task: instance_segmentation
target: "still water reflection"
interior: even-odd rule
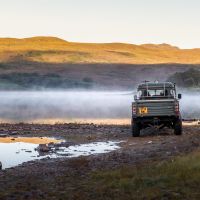
[[[68,158],[82,156],[89,156],[87,155],[106,153],[113,151],[120,148],[118,145],[121,142],[115,142],[111,141],[105,142],[100,142],[84,144],[77,145],[66,147],[52,147],[49,152],[40,154],[42,153],[37,150],[39,144],[46,144],[54,142],[57,143],[62,141],[57,140],[50,138],[39,138],[33,137],[35,138],[0,138],[0,161],[2,164],[3,169],[4,169],[17,166],[25,162],[36,160],[49,157],[49,158],[55,158],[66,157]]]

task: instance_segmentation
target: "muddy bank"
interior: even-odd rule
[[[71,141],[77,144],[86,142],[91,141],[106,141],[110,139],[111,138],[120,138],[127,137],[127,135],[130,135],[130,126],[128,125],[122,126],[124,125],[107,125],[85,124],[57,124],[53,125],[45,124],[28,124],[20,123],[18,124],[0,124],[0,137],[3,136],[3,137],[10,136],[14,137],[18,136],[29,137],[35,137],[33,136],[40,137],[54,137],[60,139],[64,139],[68,141]]]
[[[51,125],[10,124],[9,124],[1,124],[0,127],[1,132],[8,135],[15,136],[24,136],[28,137],[35,136],[47,136],[61,138],[78,144],[101,141],[121,141],[125,141],[121,144],[121,148],[113,152],[107,154],[95,155],[70,159],[66,158],[51,159],[47,159],[25,163],[23,165],[0,172],[0,199],[81,199],[84,194],[85,199],[91,199],[93,195],[87,192],[87,190],[82,183],[88,179],[91,173],[97,170],[114,169],[123,166],[130,166],[134,165],[139,166],[157,160],[173,159],[174,156],[186,154],[199,148],[200,142],[200,126],[184,126],[183,136],[175,136],[170,130],[164,130],[161,132],[157,132],[154,130],[150,130],[145,133],[144,132],[140,138],[132,138],[131,135],[129,126],[106,125],[84,124],[86,125],[73,124]],[[78,192],[80,188],[82,192],[79,194]]]

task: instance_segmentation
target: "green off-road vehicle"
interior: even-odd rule
[[[176,95],[176,87],[174,83],[168,82],[158,83],[160,82],[149,82],[145,81],[145,82],[139,85],[137,89],[137,95],[133,96],[135,101],[132,104],[132,135],[137,138],[140,134],[140,131],[145,128],[155,126],[159,129],[166,127],[173,128],[176,135],[182,135],[182,121],[180,112],[179,107],[179,99],[181,99],[181,94]]]

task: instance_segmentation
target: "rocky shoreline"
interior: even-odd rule
[[[82,124],[63,124],[49,125],[25,124],[19,123],[21,124],[0,124],[0,134],[5,134],[14,137],[20,136],[33,137],[52,137],[66,140],[68,143],[75,144],[82,144],[91,142],[108,141],[122,141],[120,149],[106,154],[94,155],[76,158],[62,158],[50,159],[48,158],[36,161],[31,161],[14,168],[7,169],[0,172],[0,199],[66,199],[65,196],[68,193],[71,199],[79,199],[81,198],[76,198],[75,191],[77,187],[82,187],[79,180],[86,179],[88,175],[91,171],[111,169],[115,169],[122,166],[143,165],[150,162],[173,159],[176,155],[184,155],[198,149],[200,145],[200,126],[184,126],[183,136],[176,136],[170,131],[166,129],[161,132],[157,132],[156,130],[149,130],[140,137],[138,138],[131,138],[130,127],[126,125],[108,125]],[[62,181],[64,181],[65,189],[62,185]]]

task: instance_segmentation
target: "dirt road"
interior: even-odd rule
[[[52,159],[46,159],[38,161],[32,161],[17,167],[5,170],[0,172],[0,199],[82,199],[82,195],[76,193],[77,188],[82,188],[81,181],[87,179],[89,172],[97,170],[114,169],[121,166],[140,165],[158,160],[172,159],[177,155],[183,155],[199,148],[200,144],[200,126],[184,126],[183,136],[175,136],[170,130],[163,130],[162,132],[158,132],[155,130],[148,130],[138,138],[131,138],[130,127],[126,125],[103,125],[87,124],[83,125],[77,124],[38,125],[23,124],[0,124],[0,134],[6,134],[13,137],[16,136],[37,136],[41,137],[48,136],[64,139],[72,143],[77,144],[100,141],[122,141],[120,149],[110,153],[70,159],[66,158]],[[85,199],[89,199],[90,195],[93,195],[85,192]]]

